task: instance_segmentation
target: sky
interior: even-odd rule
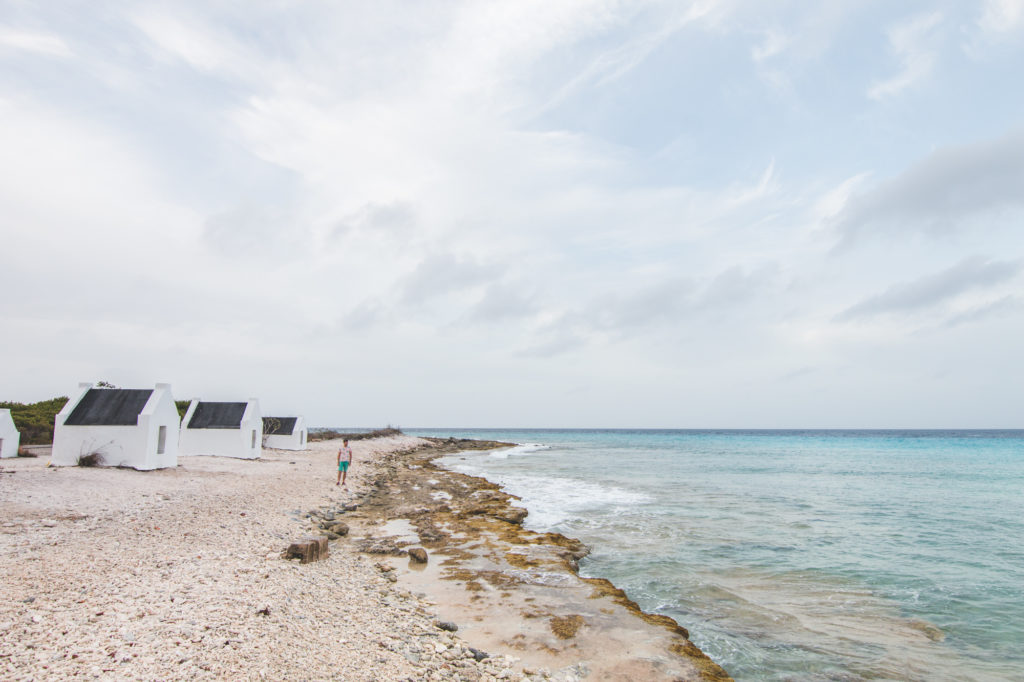
[[[1024,428],[1024,0],[762,2],[758,0],[317,2],[276,0],[151,2],[6,0],[0,4],[0,399],[27,402],[73,393],[79,381],[106,381],[133,389],[169,381],[178,399],[237,400],[258,396],[265,414],[304,414],[312,426],[740,428]]]

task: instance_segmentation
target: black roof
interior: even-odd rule
[[[75,407],[65,422],[66,425],[137,425],[139,415],[153,393],[153,389],[113,389],[93,388],[88,390]]]
[[[263,417],[264,435],[290,435],[293,433],[297,419],[296,417]]]
[[[199,429],[239,429],[247,404],[243,402],[199,402],[188,424],[188,428]]]

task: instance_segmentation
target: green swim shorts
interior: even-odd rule
[[[349,462],[347,461],[341,461],[338,466],[338,470],[342,472],[347,472],[347,470],[349,466]]]

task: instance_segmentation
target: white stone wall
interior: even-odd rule
[[[20,442],[20,434],[16,428],[10,413],[10,409],[0,409],[0,458],[17,457]]]
[[[119,425],[71,426],[63,424],[92,384],[79,384],[80,391],[55,417],[55,431],[51,462],[54,466],[76,466],[80,457],[95,452],[101,454],[103,466],[124,466],[140,470],[177,467],[179,421],[169,384],[158,384],[140,414],[136,426]],[[165,426],[166,434],[164,453],[158,453],[159,426]]]
[[[258,459],[262,454],[262,418],[258,399],[249,399],[238,429],[189,429],[188,424],[200,400],[194,398],[181,423],[179,450],[181,456],[209,455],[251,459]]]
[[[296,422],[292,434],[288,435],[271,435],[266,437],[266,447],[271,448],[289,450],[307,450],[308,431],[303,418],[301,416],[296,418]]]
[[[169,384],[157,384],[154,392],[140,416],[139,424],[146,432],[146,466],[136,466],[135,468],[143,469],[176,468],[179,451],[179,442],[180,420]],[[164,453],[158,453],[159,430],[161,426],[165,427]]]

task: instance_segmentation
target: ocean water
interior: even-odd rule
[[[824,431],[448,430],[409,430],[410,434],[494,439],[521,444],[505,451],[464,453],[442,459],[444,466],[498,482],[530,510],[526,526],[579,538],[593,548],[580,573],[610,579],[648,611],[670,615],[690,629],[691,639],[738,680],[1024,680],[1024,431]]]

